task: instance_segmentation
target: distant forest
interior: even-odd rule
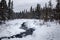
[[[6,0],[1,0],[0,3],[0,20],[3,21],[13,19],[38,19],[51,20],[60,20],[60,0],[56,0],[57,4],[55,8],[51,8],[53,7],[51,0],[48,2],[48,6],[46,2],[45,4],[46,5],[42,8],[40,4],[37,4],[37,5],[34,9],[31,5],[30,11],[25,10],[21,12],[17,12],[17,13],[13,11],[13,1],[9,0],[8,4],[7,5]]]

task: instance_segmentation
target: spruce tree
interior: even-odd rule
[[[33,10],[32,6],[31,5],[30,12],[34,11]]]
[[[8,5],[8,10],[9,8],[8,13],[8,19],[12,19],[13,17],[13,0],[11,3],[11,0],[9,0]]]
[[[60,19],[60,0],[57,0],[56,11],[57,15],[56,13],[56,19]]]
[[[60,0],[57,0],[56,11],[59,12],[60,12]]]
[[[2,20],[6,20],[7,18],[7,5],[6,0],[1,0],[1,7],[2,11],[1,9],[2,16],[1,14]]]
[[[37,4],[37,6],[35,10],[36,14],[35,14],[37,19],[39,19],[41,14],[40,11],[41,11],[41,7],[40,4]]]
[[[46,2],[45,5],[45,11],[44,20],[47,21],[48,19],[48,7]]]
[[[52,4],[51,0],[49,2],[49,8],[52,9]]]

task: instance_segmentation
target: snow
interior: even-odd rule
[[[59,25],[58,21],[52,21],[54,22],[47,21],[49,22],[44,22],[44,20],[41,20],[37,19],[39,20],[35,19],[14,19],[16,20],[12,20],[6,21],[6,24],[4,24],[0,25],[0,37],[4,37],[7,36],[7,37],[18,34],[22,32],[25,32],[27,30],[20,29],[22,23],[25,22],[26,22],[26,26],[29,28],[34,28],[35,30],[33,33],[33,35],[29,35],[25,37],[21,38],[13,38],[9,39],[5,38],[7,39],[1,39],[4,40],[60,40],[60,23]]]

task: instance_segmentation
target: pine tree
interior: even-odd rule
[[[60,0],[57,0],[56,11],[59,12],[60,12]]]
[[[31,5],[30,12],[31,18],[34,18],[35,16],[34,10]]]
[[[48,19],[48,7],[46,2],[45,5],[45,11],[44,20],[47,21]]]
[[[13,9],[13,0],[11,3],[11,9]]]
[[[13,17],[13,0],[11,3],[11,0],[9,0],[8,5],[8,10],[9,8],[8,15],[8,19],[12,19]]]
[[[52,5],[52,1],[51,0],[49,1],[49,5],[48,8],[49,6],[48,11],[48,18],[52,20],[53,19],[53,15],[52,11],[53,13]]]
[[[51,0],[49,2],[49,8],[52,9],[52,5]]]
[[[31,5],[30,12],[34,11],[33,10],[32,6]]]
[[[38,5],[37,3],[36,12],[40,12],[41,7],[39,3]]]
[[[57,13],[55,15],[56,19],[60,19],[60,0],[57,0],[56,11]]]
[[[7,18],[7,5],[6,0],[1,0],[1,10],[2,16],[1,14],[2,20],[6,20]]]
[[[35,10],[36,13],[35,14],[37,19],[39,19],[41,14],[40,12],[41,8],[40,4],[37,4],[37,6]]]

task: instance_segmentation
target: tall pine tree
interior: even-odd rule
[[[1,17],[2,19],[0,20],[6,20],[7,18],[7,5],[6,0],[1,0],[1,14],[2,12]]]
[[[60,0],[57,0],[56,11],[59,12],[60,12]]]
[[[8,10],[9,8],[8,13],[8,19],[12,19],[13,17],[13,0],[11,3],[11,0],[9,0],[8,5]]]
[[[35,14],[37,19],[39,19],[41,14],[40,11],[41,11],[41,7],[40,4],[37,4],[37,6],[35,10],[36,13]]]

